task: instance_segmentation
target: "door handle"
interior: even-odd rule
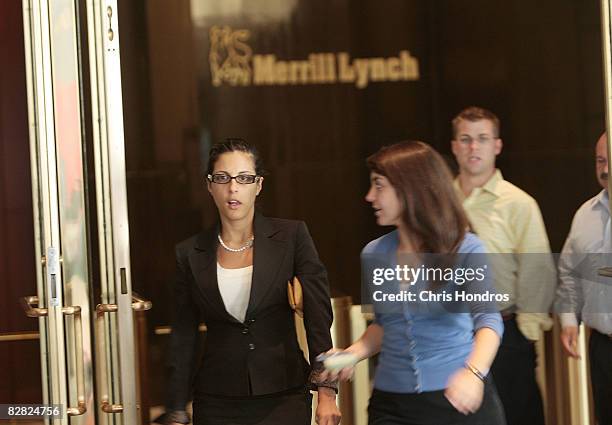
[[[84,360],[83,337],[83,330],[81,316],[81,310],[80,306],[70,306],[66,307],[62,307],[62,312],[64,316],[73,316],[74,329],[76,352],[75,356],[76,360],[77,400],[77,407],[68,407],[66,411],[69,416],[78,416],[84,414],[87,410],[85,401],[84,376]],[[27,296],[20,299],[22,307],[26,316],[35,318],[48,316],[48,308],[33,307],[38,304],[39,300],[37,296]]]
[[[83,331],[81,316],[81,310],[80,306],[71,306],[67,307],[63,307],[62,311],[65,316],[73,316],[74,329],[77,365],[76,371],[77,385],[77,407],[67,407],[67,414],[70,416],[78,416],[84,414],[87,409],[85,400],[84,367]]]
[[[97,351],[99,360],[102,365],[106,365],[106,346],[104,320],[104,314],[109,313],[117,312],[118,308],[117,304],[98,304],[96,307]],[[103,370],[99,377],[100,387],[103,392],[102,397],[101,410],[106,413],[121,413],[123,410],[123,404],[119,403],[116,404],[110,403],[109,391],[109,385],[107,381],[107,376]],[[135,311],[144,311],[149,310],[153,307],[151,301],[145,299],[132,291],[132,309]]]
[[[34,305],[38,305],[39,300],[37,296],[28,296],[20,298],[20,302],[27,317],[31,317],[34,318],[39,317],[43,317],[48,315],[48,309],[44,308],[34,307]]]
[[[99,363],[105,366],[107,362],[106,357],[106,347],[104,323],[104,317],[105,313],[116,312],[119,307],[115,304],[98,304],[96,307],[96,328],[97,330],[96,341]],[[101,410],[106,413],[119,413],[123,411],[123,404],[111,404],[109,400],[109,387],[107,381],[107,376],[104,370],[98,376],[100,387],[103,392],[101,396],[102,401]]]
[[[135,311],[146,311],[151,309],[152,307],[152,302],[141,297],[141,296],[134,292],[132,292],[132,309]]]

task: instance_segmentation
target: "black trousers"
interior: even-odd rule
[[[312,412],[312,394],[304,388],[299,390],[273,395],[259,397],[239,398],[227,398],[204,395],[196,397],[193,402],[193,425],[310,425]]]
[[[410,394],[391,393],[374,389],[368,408],[368,425],[504,425],[505,421],[502,407],[493,383],[486,382],[482,405],[475,414],[464,415],[456,410],[445,397],[444,390]]]
[[[544,425],[544,419],[542,398],[535,377],[535,370],[537,363],[535,344],[527,339],[519,330],[515,318],[504,321],[504,334],[496,357],[492,365],[491,371],[506,415],[507,425]]]
[[[589,356],[591,371],[591,379],[596,416],[599,425],[612,425],[612,338],[592,329],[589,345]]]

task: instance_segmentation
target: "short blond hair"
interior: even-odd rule
[[[497,116],[492,112],[484,108],[474,106],[470,106],[462,110],[452,121],[453,137],[456,137],[458,129],[458,126],[461,121],[465,121],[474,122],[482,120],[488,120],[492,122],[494,132],[493,136],[498,139],[500,132],[500,122]]]

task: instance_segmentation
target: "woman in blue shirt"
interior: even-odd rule
[[[380,292],[389,292],[389,287],[409,289],[403,293],[421,290],[428,294],[437,293],[453,299],[456,292],[465,291],[468,285],[459,285],[456,279],[447,286],[440,286],[440,282],[420,280],[409,285],[397,283],[398,277],[392,274],[395,282],[373,287],[380,290],[373,302],[376,318],[359,340],[345,350],[361,361],[380,352],[373,392],[368,409],[370,425],[409,424],[487,424],[504,424],[503,411],[494,386],[487,374],[497,351],[503,329],[503,322],[493,303],[480,300],[465,304],[460,301],[451,302],[450,309],[439,308],[441,303],[429,304],[417,295],[416,302],[375,302],[383,298]],[[454,259],[455,270],[463,268],[484,252],[484,246],[474,234],[469,232],[469,223],[453,188],[451,173],[441,156],[427,144],[420,142],[402,142],[382,149],[367,159],[371,185],[365,199],[372,205],[379,226],[393,226],[397,229],[369,243],[363,250],[362,261],[384,261],[394,266],[408,263],[419,268],[413,259],[432,259],[423,254],[442,254]],[[493,293],[489,275],[477,283],[479,293]],[[352,367],[340,370],[339,379],[346,380],[352,375]]]

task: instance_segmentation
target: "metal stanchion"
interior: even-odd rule
[[[350,313],[352,305],[352,298],[349,296],[336,297],[331,299],[334,320],[332,324],[331,331],[333,346],[339,348],[345,348],[352,344],[351,331],[351,320]],[[338,405],[342,413],[342,425],[353,425],[353,394],[351,382],[344,382],[339,385],[338,401]]]

